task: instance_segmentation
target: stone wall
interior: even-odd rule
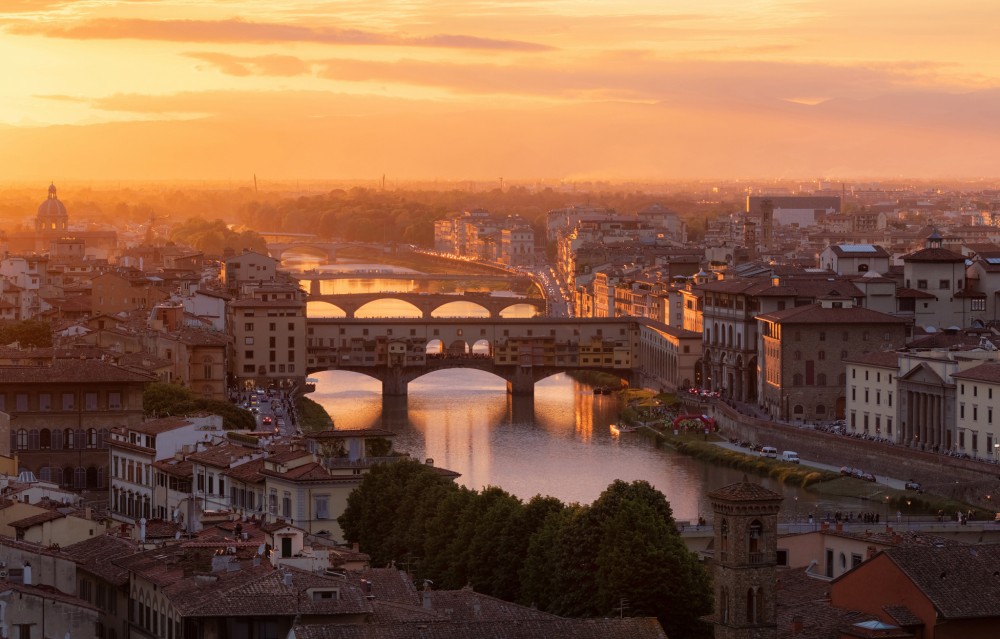
[[[776,447],[779,451],[794,450],[803,458],[827,464],[857,468],[873,474],[901,479],[912,479],[924,485],[930,492],[961,499],[988,509],[1000,509],[994,502],[1000,501],[1000,466],[979,462],[949,457],[896,445],[854,438],[747,416],[718,400],[703,409],[717,420],[721,436]]]

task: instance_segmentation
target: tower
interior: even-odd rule
[[[763,251],[770,253],[773,249],[773,228],[774,200],[767,198],[760,201],[760,235],[757,239],[761,244]]]
[[[777,522],[782,496],[759,485],[748,482],[745,477],[743,481],[723,487],[709,494],[714,516],[715,573],[714,580],[716,606],[714,635],[716,639],[774,639],[777,635],[776,610],[776,552]]]

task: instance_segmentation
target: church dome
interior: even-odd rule
[[[66,209],[57,196],[57,191],[54,184],[50,184],[48,191],[48,197],[40,204],[37,214],[37,218],[67,218],[67,213]]]

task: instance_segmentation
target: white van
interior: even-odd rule
[[[774,458],[778,458],[778,452],[776,448],[769,446],[762,446],[760,453],[762,457]]]
[[[800,461],[797,452],[793,451],[783,451],[781,456],[781,460],[786,462],[798,464]]]

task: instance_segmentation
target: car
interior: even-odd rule
[[[840,474],[845,476],[849,476],[853,474],[853,470],[851,467],[847,466],[842,466],[840,469]]]
[[[262,420],[262,423],[266,425],[272,423],[272,417],[270,416],[264,416]]]
[[[873,482],[877,481],[876,480],[875,476],[871,473],[870,473],[864,472],[866,473],[863,473],[861,478],[866,481]]]
[[[922,492],[922,487],[920,483],[915,481],[911,479],[905,483],[904,488],[907,490],[912,490]]]
[[[252,414],[259,414],[259,409],[255,406],[253,406],[249,409]]]

